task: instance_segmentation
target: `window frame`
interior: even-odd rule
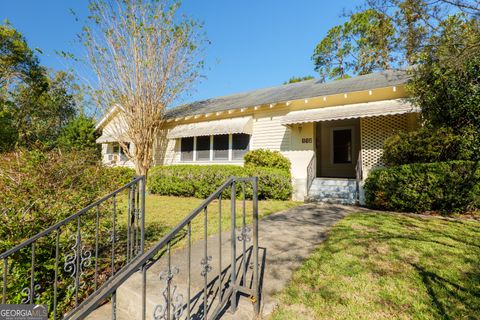
[[[179,163],[192,163],[201,162],[199,163],[211,162],[213,163],[220,162],[241,163],[243,160],[243,154],[241,158],[234,158],[233,147],[233,138],[235,134],[220,134],[218,135],[201,136],[187,137],[183,137],[177,139],[179,147],[177,149],[180,154],[181,155],[177,158]],[[215,137],[218,136],[224,136],[222,135],[228,136],[228,150],[227,148],[228,157],[223,159],[215,159]],[[209,159],[198,159],[198,138],[205,137],[209,137]],[[193,142],[192,159],[183,159],[182,144],[183,139],[187,139],[189,138],[193,138]],[[247,133],[242,133],[249,137],[247,148],[244,153],[250,151],[250,147],[251,139],[252,135]],[[199,150],[202,151],[208,151],[206,150]]]

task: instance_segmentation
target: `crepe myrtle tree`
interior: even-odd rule
[[[201,23],[192,18],[179,13],[180,2],[164,0],[90,0],[89,5],[90,15],[82,33],[82,40],[87,50],[88,60],[97,77],[98,83],[95,98],[105,114],[109,114],[117,120],[110,122],[113,137],[117,140],[126,155],[134,164],[138,175],[146,175],[153,162],[154,145],[165,143],[165,136],[163,128],[165,112],[168,107],[181,96],[187,94],[201,74],[204,66],[203,54],[206,40]],[[127,141],[135,146],[129,149]]]

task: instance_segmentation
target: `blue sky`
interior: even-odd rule
[[[334,1],[320,0],[299,0],[295,1],[273,0],[184,0],[182,10],[204,22],[207,36],[211,42],[206,51],[207,69],[205,73],[206,78],[196,85],[196,90],[183,100],[185,102],[282,84],[292,76],[316,75],[310,58],[315,46],[331,27],[344,21],[340,16],[343,9],[353,9],[360,1],[338,0]],[[55,51],[65,50],[80,56],[84,54],[83,48],[74,42],[75,36],[80,30],[82,22],[76,22],[69,9],[73,9],[81,18],[87,15],[87,1],[59,0],[0,0],[0,19],[7,19],[21,32],[25,35],[30,46],[40,48],[44,52],[40,56],[42,63],[51,68],[56,69],[76,68],[80,74],[88,74],[88,70],[78,65],[72,65],[55,54]]]

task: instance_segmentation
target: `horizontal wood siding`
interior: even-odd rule
[[[253,125],[253,133],[251,139],[250,148],[251,150],[258,149],[266,149],[284,151],[290,150],[291,136],[291,132],[290,128],[281,124],[281,118],[288,112],[285,110],[281,110],[277,111],[274,110],[266,112],[259,112],[258,114],[254,114]]]

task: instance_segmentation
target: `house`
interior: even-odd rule
[[[412,130],[419,125],[419,110],[405,100],[407,96],[405,85],[409,78],[404,70],[391,70],[325,83],[315,79],[195,102],[171,109],[166,114],[166,145],[156,145],[154,160],[155,165],[188,164],[243,164],[243,156],[247,151],[261,148],[279,151],[290,159],[294,193],[293,198],[299,200],[310,198],[345,203],[353,203],[362,190],[362,183],[369,171],[382,165],[382,150],[385,139],[399,130]],[[111,114],[105,116],[98,125],[104,134],[96,141],[102,144],[103,162],[113,165],[132,165],[122,153],[111,133],[116,117]]]

